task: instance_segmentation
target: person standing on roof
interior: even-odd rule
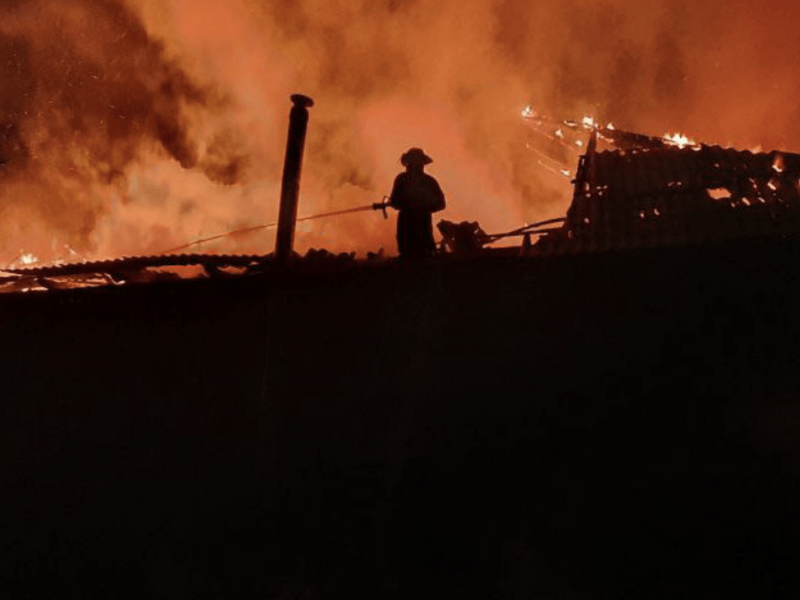
[[[436,247],[434,243],[431,214],[445,209],[446,204],[444,195],[436,179],[424,172],[424,167],[434,161],[419,148],[411,148],[401,156],[400,162],[407,169],[396,177],[389,201],[390,206],[398,210],[397,235],[398,250],[401,256],[415,258],[428,257],[434,254]]]

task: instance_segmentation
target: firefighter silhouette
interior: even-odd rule
[[[407,169],[398,175],[395,179],[389,202],[391,206],[399,211],[397,223],[397,236],[398,250],[401,256],[415,258],[432,256],[436,248],[433,236],[432,213],[443,210],[446,204],[444,195],[436,179],[424,172],[424,167],[434,161],[419,148],[412,148],[402,155],[400,162]]]

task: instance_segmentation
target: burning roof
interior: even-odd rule
[[[574,196],[563,229],[542,242],[543,249],[563,244],[572,249],[601,250],[704,243],[745,238],[794,236],[800,234],[800,155],[780,152],[756,153],[723,148],[718,146],[665,144],[655,147],[588,153],[580,158],[575,184]]]

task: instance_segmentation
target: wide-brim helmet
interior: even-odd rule
[[[433,159],[426,154],[421,148],[411,148],[401,156],[400,161],[402,165],[406,167],[416,165],[427,165],[433,162]]]

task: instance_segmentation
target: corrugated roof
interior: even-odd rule
[[[127,272],[157,267],[201,265],[215,267],[245,267],[264,262],[267,257],[258,255],[221,255],[199,254],[183,254],[181,255],[162,255],[135,257],[126,257],[101,261],[73,263],[58,265],[37,266],[3,269],[3,271],[25,276],[60,276],[101,273]]]

